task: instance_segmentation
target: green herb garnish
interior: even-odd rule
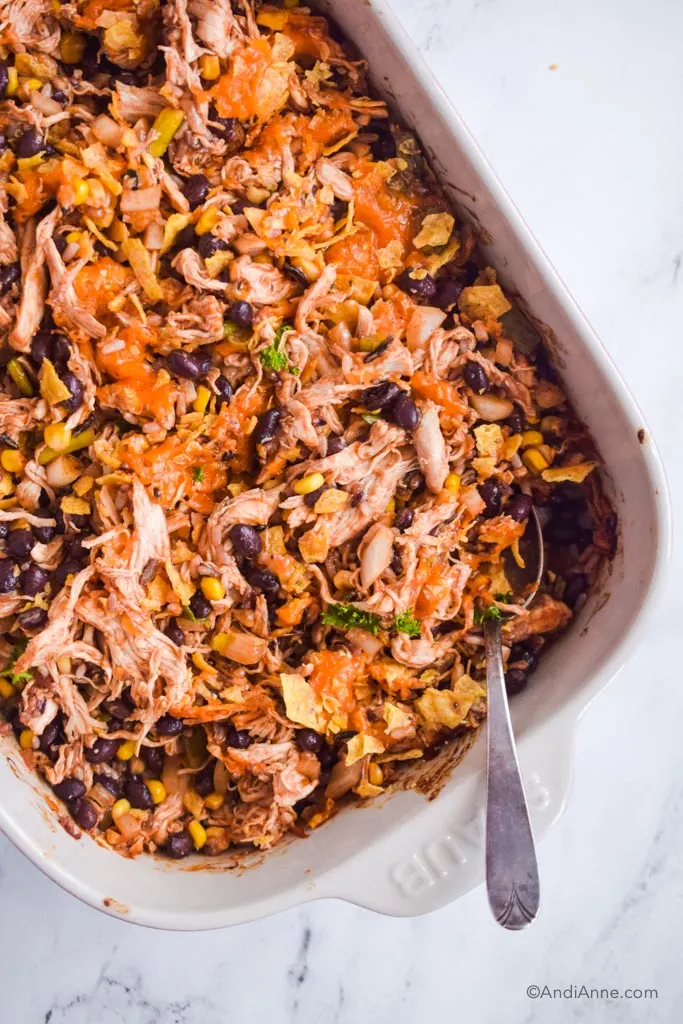
[[[12,671],[16,662],[26,648],[28,641],[22,638],[16,641],[12,648],[9,661],[5,667],[0,671],[0,677],[6,678],[12,685],[17,686],[30,682],[33,678],[33,674],[28,670],[21,673],[15,673]]]
[[[499,608],[494,603],[485,608],[476,608],[474,611],[474,624],[480,624],[487,620],[502,619],[502,614]]]
[[[394,629],[398,632],[404,633],[411,637],[416,638],[421,635],[420,623],[415,617],[411,609],[395,616],[394,623]]]
[[[322,616],[322,622],[326,625],[331,625],[340,629],[349,630],[353,628],[359,628],[370,632],[373,636],[377,635],[381,625],[379,616],[373,613],[363,611],[352,604],[337,603],[329,606]]]
[[[292,368],[286,354],[280,347],[285,333],[295,330],[290,323],[283,323],[277,330],[272,344],[262,351],[259,355],[261,362],[265,369],[277,372],[285,370],[297,375],[299,373],[298,368]]]
[[[381,413],[364,413],[360,416],[365,422],[371,425],[377,421],[381,418]]]
[[[194,466],[192,469],[192,478],[195,483],[200,482],[204,480],[204,470],[202,466]]]
[[[504,604],[508,604],[512,603],[513,599],[513,593],[510,591],[502,593],[495,593],[494,597],[496,601]]]

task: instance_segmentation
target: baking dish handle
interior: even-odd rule
[[[407,822],[387,839],[362,852],[357,859],[331,874],[315,895],[341,898],[376,911],[394,916],[414,916],[430,912],[446,905],[484,881],[485,793],[485,776],[483,771],[463,781],[451,792],[445,792],[426,808],[424,815]],[[568,798],[571,785],[575,723],[557,723],[552,728],[544,727],[538,738],[530,737],[520,744],[519,757],[535,838],[540,841],[560,815]],[[543,864],[541,851],[541,886]]]

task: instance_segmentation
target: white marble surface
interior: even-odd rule
[[[493,927],[482,890],[425,919],[391,921],[341,903],[321,903],[232,931],[195,935],[152,933],[106,918],[65,895],[0,838],[0,1021],[4,1024],[221,1024],[234,1021],[412,1024],[433,1019],[522,1022],[671,1022],[682,1019],[683,986],[679,913],[683,907],[683,763],[681,679],[674,666],[680,631],[680,584],[674,574],[653,633],[620,678],[587,712],[578,730],[575,785],[567,812],[539,849],[545,901],[541,919],[527,933],[507,934]],[[677,508],[683,496],[681,350],[680,325],[683,318],[683,135],[681,124],[683,6],[675,0],[394,0],[397,10],[487,153],[508,189],[600,334],[636,394],[665,457]],[[657,988],[658,1001],[528,999],[525,988],[530,985]]]

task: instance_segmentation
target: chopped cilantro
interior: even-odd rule
[[[416,638],[420,636],[421,632],[420,624],[413,614],[412,610],[408,610],[395,616],[394,627],[397,632],[404,633],[411,637]]]
[[[265,349],[260,354],[260,360],[265,369],[277,372],[285,370],[297,375],[299,372],[298,368],[292,368],[286,354],[280,347],[284,334],[294,329],[290,323],[283,323],[277,330],[272,344]]]
[[[182,606],[183,607],[183,617],[187,618],[193,622],[205,622],[209,620],[206,618],[202,619],[196,617],[189,605]]]
[[[200,482],[204,480],[204,470],[202,466],[194,466],[192,469],[192,478],[195,483]]]
[[[381,413],[364,413],[360,416],[365,422],[371,425],[381,418]]]
[[[495,593],[494,597],[496,601],[504,604],[508,604],[512,603],[513,599],[513,593],[510,591],[502,593]]]
[[[331,625],[340,629],[349,630],[353,628],[359,628],[370,632],[373,636],[377,634],[380,628],[380,618],[376,614],[363,611],[352,604],[337,603],[329,606],[322,616],[322,622],[326,625]]]
[[[5,668],[0,671],[0,677],[6,678],[13,685],[18,686],[32,680],[34,675],[29,671],[25,671],[21,673],[14,673],[12,670],[17,660],[26,648],[28,641],[22,638],[15,642],[10,655],[10,659]]]
[[[494,603],[485,608],[476,608],[474,611],[474,620],[475,624],[481,624],[484,620],[500,619],[502,618],[502,614],[499,608]]]

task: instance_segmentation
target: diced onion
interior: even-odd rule
[[[372,657],[377,656],[384,645],[384,641],[365,630],[353,628],[347,634],[347,639],[353,647],[362,651]]]
[[[31,94],[31,105],[40,113],[47,117],[50,117],[56,114],[62,113],[62,107],[58,102],[50,97],[46,96],[41,92],[34,90]]]
[[[69,455],[59,455],[46,465],[46,476],[48,484],[52,487],[57,489],[68,486],[81,475],[82,468],[77,460],[73,457]]]
[[[112,148],[116,148],[121,142],[123,135],[123,129],[111,118],[104,114],[99,116],[92,122],[91,129],[94,135],[99,141]]]
[[[154,220],[146,229],[143,238],[143,243],[146,249],[153,251],[161,250],[163,246],[164,236],[164,227],[162,223]]]
[[[514,409],[513,403],[508,399],[494,395],[485,393],[480,395],[472,395],[470,399],[472,405],[482,419],[488,422],[493,422],[505,419],[510,416]]]
[[[145,188],[141,188],[136,190],[126,189],[122,193],[120,201],[120,208],[123,213],[134,213],[151,211],[159,208],[161,196],[161,185],[155,185]]]
[[[441,326],[447,314],[439,308],[426,306],[420,306],[415,309],[407,327],[406,334],[407,347],[411,352],[425,347],[428,340],[432,333]]]

